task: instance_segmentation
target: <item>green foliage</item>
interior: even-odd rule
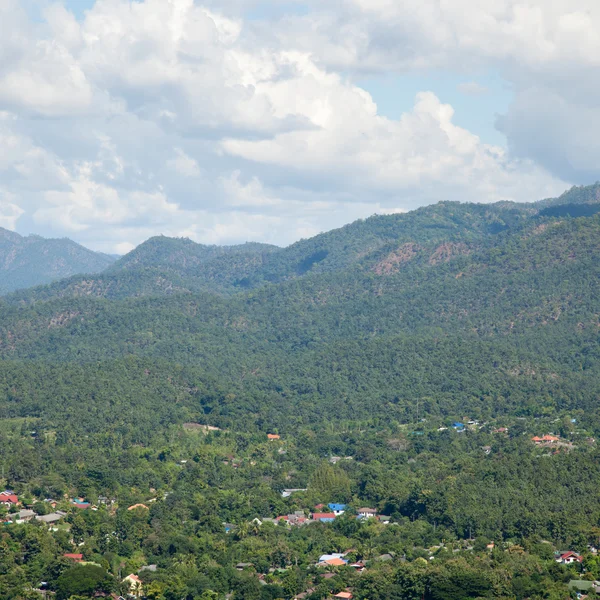
[[[56,596],[57,600],[66,600],[73,596],[81,596],[85,598],[89,598],[96,592],[108,592],[112,591],[114,584],[113,579],[100,567],[92,565],[84,565],[80,566],[76,566],[62,573],[56,582]]]
[[[565,598],[570,578],[599,576],[598,560],[587,549],[600,540],[600,455],[594,438],[600,435],[600,353],[598,344],[600,215],[571,218],[562,213],[540,213],[550,205],[467,205],[444,203],[402,215],[374,217],[283,249],[254,245],[222,249],[155,237],[100,275],[82,276],[6,297],[0,306],[0,454],[2,485],[16,490],[40,514],[50,511],[44,498],[54,498],[66,515],[53,531],[39,521],[3,525],[0,534],[0,599],[29,598],[43,580],[63,599],[125,588],[124,575],[140,574],[144,596],[153,599],[291,598],[302,591],[323,599],[350,587],[357,599]],[[348,502],[348,512],[333,523],[295,526],[274,517],[308,515],[317,503]],[[350,566],[325,569],[315,566],[321,554],[348,551],[348,559],[368,565],[360,575]],[[566,567],[555,562],[554,551],[567,548],[585,553],[584,564]],[[560,447],[536,448],[529,438],[551,432],[562,435]],[[391,517],[392,525],[354,516],[365,505]],[[586,204],[594,190],[570,192],[568,205]],[[74,566],[62,555],[80,551],[91,564]],[[69,501],[81,495],[96,506],[82,511]],[[455,420],[468,424],[464,433],[451,427]],[[276,432],[282,439],[270,443],[265,434]],[[283,489],[305,489],[283,497]]]

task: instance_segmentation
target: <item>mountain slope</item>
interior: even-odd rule
[[[365,268],[382,253],[389,254],[401,244],[414,244],[433,251],[442,244],[450,244],[445,250],[441,248],[439,260],[444,260],[447,253],[466,251],[470,248],[491,243],[501,232],[527,226],[531,217],[537,214],[535,206],[504,203],[485,205],[445,202],[404,214],[372,217],[291,245],[283,249],[262,244],[249,244],[228,247],[206,246],[187,240],[162,237],[152,238],[115,263],[103,273],[89,277],[76,277],[58,282],[51,287],[23,293],[10,300],[27,301],[52,297],[87,296],[115,299],[121,298],[207,291],[228,295],[264,286],[320,274],[335,273],[354,267]]]
[[[145,361],[145,368],[167,379],[184,369],[186,385],[191,391],[207,380],[214,382],[213,392],[191,393],[188,408],[200,419],[218,424],[254,427],[261,422],[286,428],[289,424],[392,416],[402,421],[413,418],[415,398],[422,399],[422,414],[536,414],[547,406],[593,410],[600,390],[600,352],[597,345],[600,322],[600,217],[550,219],[536,214],[477,236],[459,228],[449,242],[421,232],[418,244],[402,237],[337,271],[316,273],[227,297],[205,292],[117,299],[89,297],[47,297],[45,301],[9,298],[0,308],[0,356],[5,360],[41,363],[94,365],[128,356]]]
[[[103,270],[114,262],[113,258],[107,255],[94,252],[68,239],[46,239],[36,236],[23,237],[13,232],[0,228],[0,295],[19,289],[47,283],[79,273],[96,273]]]

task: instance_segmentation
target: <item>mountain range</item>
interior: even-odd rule
[[[199,245],[187,240],[154,237],[98,274],[80,275],[5,296],[0,303],[0,374],[7,398],[0,412],[20,416],[35,414],[43,406],[55,413],[75,409],[81,396],[98,397],[98,383],[111,373],[111,385],[125,377],[134,394],[148,394],[143,373],[151,373],[155,393],[172,420],[190,419],[222,426],[263,427],[381,417],[404,422],[414,420],[417,402],[421,416],[461,415],[540,414],[554,409],[591,410],[600,394],[600,262],[600,186],[573,189],[560,198],[533,204],[498,203],[486,205],[445,202],[404,214],[372,217],[281,249],[257,244],[220,248]],[[44,379],[22,383],[21,368]],[[74,377],[82,382],[76,394],[63,382]],[[65,400],[57,406],[49,400],[57,395]],[[94,412],[81,414],[82,423]]]

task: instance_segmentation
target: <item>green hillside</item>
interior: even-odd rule
[[[230,254],[209,258],[216,251],[182,240],[154,239],[103,274],[7,297],[0,312],[0,354],[4,359],[88,364],[131,356],[184,366],[190,380],[207,377],[229,392],[215,404],[190,396],[189,405],[223,426],[244,414],[246,427],[285,425],[291,416],[316,422],[334,411],[337,419],[392,414],[402,420],[413,418],[415,397],[423,397],[424,414],[452,415],[468,410],[483,414],[532,413],[546,405],[578,408],[591,407],[598,392],[596,338],[600,312],[599,283],[600,216],[556,218],[542,215],[538,206],[502,203],[493,206],[444,203],[405,214],[369,219],[281,250],[250,247],[233,254],[260,258],[255,274],[256,289],[225,295],[195,291],[187,274]],[[328,254],[302,274],[297,264],[321,251]],[[151,259],[161,268],[134,267]],[[171,271],[161,270],[165,261],[174,266]],[[109,292],[116,280],[121,293]],[[257,284],[272,278],[279,283]]]

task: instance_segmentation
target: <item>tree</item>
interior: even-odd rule
[[[66,600],[73,595],[85,595],[89,596],[98,591],[107,593],[112,591],[115,583],[112,577],[103,568],[93,565],[81,565],[69,569],[59,576],[56,582],[56,594],[57,600]]]

